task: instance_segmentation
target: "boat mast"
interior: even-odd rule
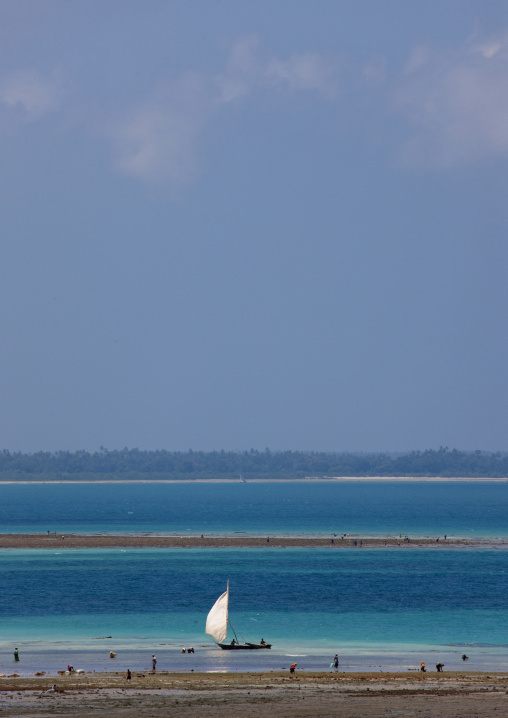
[[[227,599],[228,597],[227,604],[227,613],[226,620],[227,622],[230,626],[235,636],[235,638],[238,645],[239,641],[236,633],[230,621],[229,616],[228,610],[229,608],[229,580],[228,578],[227,585]]]

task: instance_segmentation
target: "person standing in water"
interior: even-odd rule
[[[152,654],[152,671],[155,671],[156,669],[156,665],[157,661],[156,658],[154,654]]]
[[[337,652],[334,657],[333,663],[333,667],[336,669],[338,669],[339,665],[339,658]]]
[[[17,646],[14,651],[14,662],[18,662],[20,661],[19,654]]]

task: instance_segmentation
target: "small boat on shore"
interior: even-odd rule
[[[246,650],[267,649],[271,649],[271,644],[267,643],[262,639],[260,643],[254,643],[248,642],[240,643],[228,617],[229,595],[229,580],[227,583],[227,590],[217,600],[212,607],[207,617],[205,630],[216,642],[219,647],[224,650]],[[235,637],[230,642],[227,642],[228,623]]]

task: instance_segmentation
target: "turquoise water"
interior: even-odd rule
[[[460,656],[465,650],[471,657],[468,667],[508,670],[508,551],[489,549],[464,550],[368,549],[234,549],[66,550],[59,552],[42,550],[4,551],[0,553],[0,574],[4,589],[0,601],[0,654],[8,656],[15,642],[25,658],[19,666],[24,670],[48,660],[54,663],[113,668],[106,655],[110,649],[118,652],[117,667],[126,663],[143,666],[151,652],[158,651],[160,668],[218,670],[282,668],[288,656],[298,656],[308,669],[327,666],[329,655],[341,651],[343,669],[396,668],[404,670],[424,660],[461,666]],[[205,616],[213,603],[230,579],[230,618],[241,640],[269,640],[275,647],[269,652],[234,655],[218,650],[204,631]],[[181,646],[196,646],[196,655],[182,657]],[[2,671],[13,669],[0,664]]]
[[[157,652],[160,668],[171,670],[277,670],[296,660],[302,669],[328,669],[331,656],[339,650],[342,670],[407,670],[425,660],[430,666],[442,661],[446,667],[508,671],[508,550],[488,548],[463,549],[405,547],[389,549],[262,549],[0,550],[0,672],[54,671],[67,665],[98,670],[149,669],[151,652]],[[333,533],[372,535],[507,537],[508,484],[502,483],[371,483],[201,484],[0,485],[0,532],[38,531],[234,535],[329,535]],[[274,644],[270,652],[221,652],[204,632],[206,614],[229,580],[231,587],[230,618],[240,638],[257,642],[262,637]],[[11,663],[15,644],[20,648],[21,664]],[[192,645],[197,653],[182,655],[181,648]],[[463,652],[471,657],[466,665],[460,660]],[[107,657],[110,650],[118,652],[113,662]]]
[[[0,532],[26,532],[137,533],[144,532],[178,534],[192,533],[212,535],[240,533],[254,535],[325,535],[345,533],[379,536],[390,534],[504,537],[508,535],[508,483],[443,482],[437,483],[402,483],[398,482],[334,483],[303,482],[299,483],[263,483],[89,484],[0,485]]]

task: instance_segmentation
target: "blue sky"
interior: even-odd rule
[[[508,391],[507,275],[508,199],[508,3],[495,1],[311,0],[166,0],[2,0],[0,7],[0,347],[0,448],[23,451],[132,448],[399,451],[447,446],[463,449],[506,450]]]

